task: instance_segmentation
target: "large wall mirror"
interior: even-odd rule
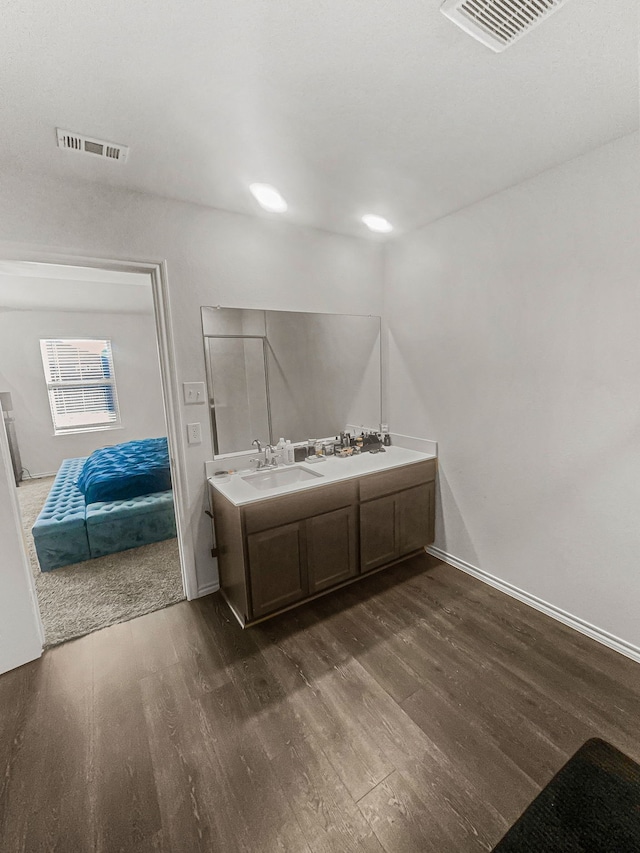
[[[201,308],[210,413],[215,456],[249,450],[254,439],[274,444],[282,436],[295,442],[335,435],[348,425],[377,429],[381,419],[381,374],[380,317],[374,316],[255,310],[220,307]]]

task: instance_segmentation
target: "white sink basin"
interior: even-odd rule
[[[243,480],[255,488],[261,490],[268,490],[279,487],[291,485],[323,476],[321,473],[313,471],[303,467],[288,467],[286,468],[278,468],[263,472],[260,472],[242,477]]]

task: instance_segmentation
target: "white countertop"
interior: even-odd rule
[[[296,468],[300,468],[322,475],[312,479],[262,490],[256,488],[243,478],[257,473],[255,468],[243,470],[231,475],[227,482],[215,482],[213,477],[208,478],[209,483],[236,506],[240,506],[267,499],[332,484],[355,477],[359,477],[426,460],[436,458],[434,455],[389,445],[383,453],[373,453],[368,452],[346,458],[326,457],[325,461],[318,463],[301,462],[294,465],[279,465],[276,471]]]

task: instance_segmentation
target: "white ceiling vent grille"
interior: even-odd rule
[[[564,4],[567,0],[446,0],[441,7],[442,13],[469,34],[496,52],[500,52],[541,23]]]
[[[123,145],[86,136],[72,132],[56,128],[57,136],[57,143],[60,148],[94,155],[121,162],[126,162],[128,156],[129,148]]]

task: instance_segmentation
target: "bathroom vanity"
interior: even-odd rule
[[[222,593],[241,624],[247,626],[382,569],[419,550],[434,540],[436,458],[430,455],[394,446],[379,454],[364,453],[343,460],[332,456],[317,464],[304,463],[263,471],[234,473],[225,483],[209,479]]]

